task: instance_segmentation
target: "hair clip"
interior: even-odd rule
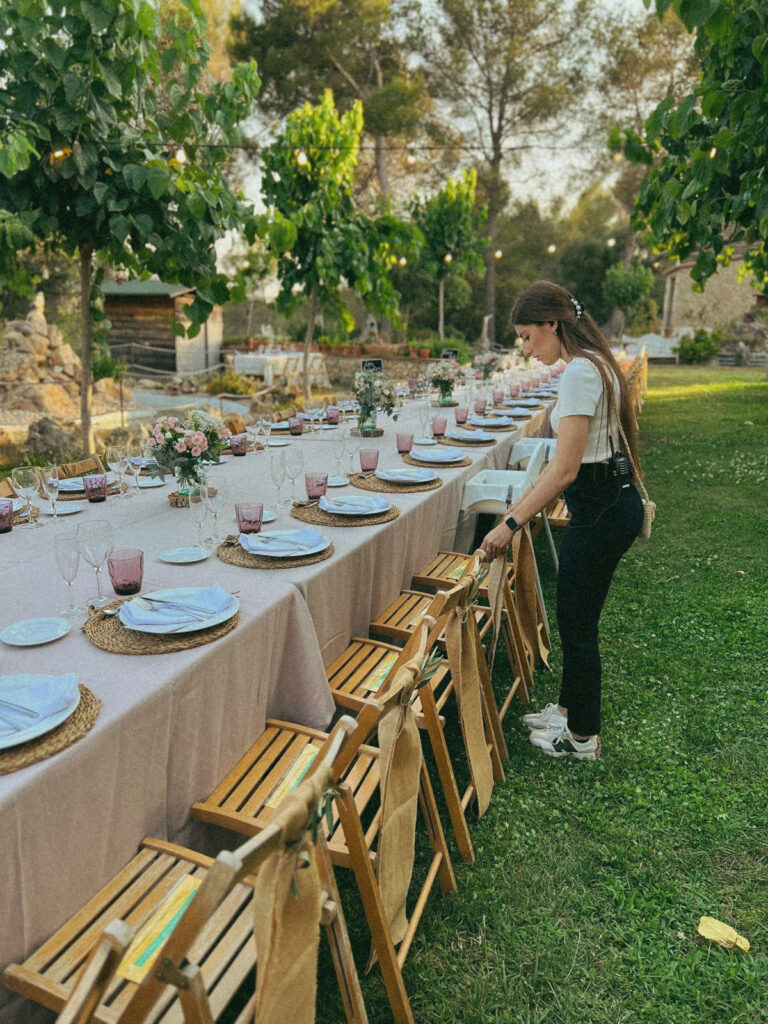
[[[577,320],[580,319],[583,314],[583,308],[579,302],[573,296],[569,296],[570,301],[574,307]]]

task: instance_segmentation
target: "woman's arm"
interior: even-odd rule
[[[570,415],[561,418],[559,425],[556,453],[554,458],[534,482],[533,486],[516,502],[509,507],[505,515],[512,514],[520,525],[526,524],[562,492],[576,478],[587,443],[590,416],[582,415]],[[480,547],[492,558],[502,553],[510,542],[513,532],[503,521],[488,533]]]

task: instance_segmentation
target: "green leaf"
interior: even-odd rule
[[[154,225],[152,217],[145,213],[139,213],[132,216],[132,220],[136,226],[145,236],[152,232]]]
[[[171,179],[170,173],[164,167],[156,166],[151,166],[147,168],[147,183],[152,197],[157,200],[168,191]]]
[[[92,29],[95,34],[104,31],[110,27],[114,18],[113,12],[109,10],[107,4],[99,4],[91,2],[91,0],[81,0],[81,7],[83,15],[88,21]]]
[[[130,189],[135,192],[140,192],[148,177],[148,170],[145,166],[132,163],[124,165],[122,173],[124,179]]]
[[[674,0],[675,9],[684,25],[690,30],[703,26],[721,6],[721,0]]]

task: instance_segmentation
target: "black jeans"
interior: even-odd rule
[[[580,736],[600,733],[601,667],[598,638],[598,623],[614,572],[621,558],[636,538],[642,522],[642,502],[634,486],[622,489],[608,474],[605,464],[585,464],[564,494],[571,518],[561,543],[557,587],[557,618],[563,654],[563,670],[559,703],[568,708],[568,728]]]

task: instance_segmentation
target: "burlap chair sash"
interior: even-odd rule
[[[462,577],[461,583],[468,582],[462,601],[449,615],[445,630],[445,641],[451,675],[455,688],[462,732],[475,794],[477,814],[482,817],[489,804],[493,787],[493,769],[485,735],[481,691],[481,682],[477,660],[478,654],[472,604],[472,591],[476,582],[475,574]]]
[[[318,869],[316,848],[312,838],[313,820],[307,818],[307,804],[319,806],[323,798],[323,778],[307,778],[303,786],[314,784],[314,801],[290,795],[280,804],[273,822],[283,828],[286,844],[259,869],[254,886],[254,930],[258,966],[256,982],[256,1019],[262,1024],[311,1024],[315,1021],[319,932],[324,895]]]
[[[506,571],[506,555],[502,554],[493,561],[490,566],[487,581],[488,597],[492,620],[492,638],[488,661],[489,672],[492,676],[496,652],[501,629],[502,615],[504,608],[505,600],[504,587]]]
[[[58,467],[59,475],[59,479],[67,479],[73,477],[81,476],[85,474],[100,474],[105,472],[102,462],[98,456],[94,455],[76,462],[62,464]]]
[[[524,640],[532,655],[535,663],[539,658],[548,667],[549,652],[543,642],[538,626],[538,600],[536,584],[536,562],[529,528],[526,524],[525,528],[516,532],[513,539],[513,554],[515,569],[514,595]]]
[[[382,801],[376,868],[383,907],[389,926],[393,943],[400,943],[407,930],[406,900],[411,881],[415,854],[415,836],[422,757],[421,741],[412,710],[412,696],[420,677],[421,663],[420,659],[407,662],[394,675],[391,686],[403,685],[399,705],[383,718],[378,727]],[[369,966],[375,961],[372,954]]]

